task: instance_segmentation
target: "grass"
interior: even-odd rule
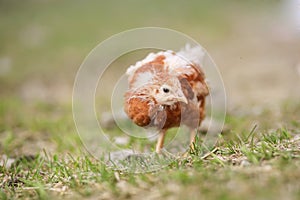
[[[114,34],[132,28],[147,26],[159,26],[174,29],[188,34],[208,47],[216,47],[217,51],[225,51],[220,48],[225,40],[236,41],[236,22],[231,20],[237,18],[261,21],[267,11],[273,11],[270,2],[246,2],[240,3],[236,1],[222,2],[208,1],[172,2],[155,0],[145,6],[145,2],[129,1],[125,4],[112,2],[91,1],[87,4],[80,1],[43,1],[31,0],[24,2],[12,0],[1,0],[0,5],[0,136],[0,199],[180,199],[300,199],[300,140],[299,136],[300,124],[299,120],[300,110],[300,102],[287,102],[280,106],[279,112],[266,108],[260,113],[233,112],[226,116],[226,125],[228,131],[218,136],[218,143],[212,148],[207,149],[200,141],[185,155],[149,157],[152,162],[145,162],[145,158],[137,156],[124,159],[123,168],[142,167],[146,164],[164,164],[165,168],[145,173],[133,173],[116,169],[102,161],[97,160],[85,151],[74,126],[70,102],[70,88],[66,93],[63,86],[72,84],[78,67],[88,53],[97,43]],[[140,140],[131,137],[128,144],[123,144],[122,148],[134,148],[144,151],[154,151],[155,142]],[[105,130],[112,136],[119,136],[122,132],[117,128]],[[167,140],[171,140],[176,130],[170,130]],[[65,93],[63,102],[57,94]],[[117,64],[124,66],[125,60]],[[223,65],[223,60],[219,58],[219,63]],[[99,102],[104,104],[103,97]],[[274,7],[279,3],[274,1]]]
[[[205,148],[199,143],[194,146],[195,150],[190,152],[185,156],[177,156],[167,163],[166,167],[156,171],[138,174],[117,170],[97,160],[80,149],[81,145],[74,129],[71,125],[72,120],[68,114],[69,106],[57,110],[56,106],[39,103],[25,108],[20,102],[9,100],[1,100],[1,127],[4,140],[1,140],[1,148],[7,157],[0,168],[0,193],[1,199],[41,199],[64,198],[69,199],[95,198],[106,199],[117,198],[121,199],[126,198],[138,199],[146,196],[150,198],[207,199],[298,199],[300,195],[300,186],[299,182],[300,174],[300,153],[299,122],[295,121],[286,125],[290,128],[268,129],[262,129],[258,127],[240,126],[233,127],[240,120],[240,124],[247,124],[245,119],[228,115],[226,125],[230,127],[230,131],[219,136],[218,141],[214,149],[204,155]],[[35,143],[45,140],[50,144],[56,144],[51,151],[45,144],[44,150],[34,154],[39,147],[34,147]],[[33,112],[33,117],[25,119],[18,116],[18,112],[23,113]],[[18,134],[25,130],[29,131],[20,138]],[[8,167],[9,158],[14,158],[13,163]],[[10,115],[12,110],[19,110],[14,115]],[[139,145],[139,140],[130,142]],[[285,109],[289,111],[289,106],[284,105]],[[58,136],[65,133],[63,138]],[[265,112],[260,117],[264,118]],[[8,132],[7,127],[11,127]]]

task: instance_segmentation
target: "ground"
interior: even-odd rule
[[[173,2],[162,2],[154,1],[145,8],[143,2],[131,1],[127,4],[107,3],[92,1],[87,4],[81,1],[39,1],[31,0],[26,3],[15,1],[0,1],[0,170],[0,199],[139,199],[143,198],[158,199],[300,199],[300,136],[300,106],[299,102],[300,90],[299,27],[294,27],[290,12],[284,2],[248,2],[240,3],[233,1],[215,3],[207,1]],[[194,38],[205,47],[219,68],[224,81],[227,97],[227,113],[224,132],[219,133],[216,145],[207,149],[199,141],[194,150],[187,153],[174,155],[164,168],[144,173],[134,173],[118,170],[96,159],[86,151],[77,133],[72,114],[72,89],[77,70],[87,54],[101,41],[118,32],[141,26],[158,26],[170,28],[183,32]],[[153,141],[130,138],[123,147],[152,151],[155,145]],[[113,126],[106,130],[112,137],[121,135],[119,130]],[[132,62],[133,60],[119,60],[113,65],[125,67]],[[98,98],[100,107],[108,102],[100,94]],[[114,80],[112,76],[104,80]]]

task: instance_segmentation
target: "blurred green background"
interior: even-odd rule
[[[184,33],[194,38],[206,48],[219,67],[223,76],[229,99],[233,106],[248,103],[257,104],[275,102],[291,97],[299,96],[299,66],[299,32],[297,32],[296,22],[291,14],[294,1],[209,1],[147,1],[143,0],[113,1],[90,1],[74,0],[70,1],[40,0],[23,1],[11,0],[0,0],[0,84],[1,96],[14,95],[22,100],[61,101],[70,102],[73,81],[77,70],[85,57],[97,44],[114,34],[136,27],[155,26],[170,28]]]

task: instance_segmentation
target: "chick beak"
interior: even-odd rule
[[[180,91],[178,93],[177,100],[186,104],[188,104],[188,100],[187,99],[183,93],[184,92]]]

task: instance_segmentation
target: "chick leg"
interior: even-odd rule
[[[195,129],[193,129],[192,131],[191,129],[190,138],[190,146],[191,150],[194,150],[195,140],[197,133]]]
[[[156,146],[156,153],[161,153],[161,149],[163,148],[165,135],[166,133],[166,129],[164,129],[160,130],[160,131],[158,139]]]

